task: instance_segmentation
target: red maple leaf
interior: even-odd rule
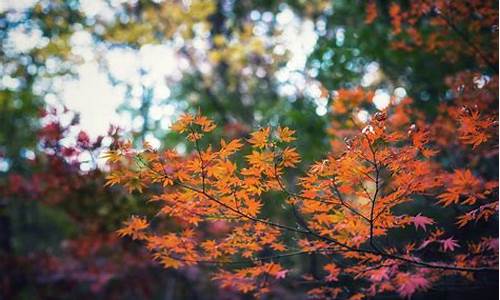
[[[441,240],[442,246],[443,251],[454,251],[455,248],[460,247],[456,240],[454,240],[451,236],[450,238],[443,240]]]
[[[426,225],[431,225],[435,223],[433,219],[423,216],[419,213],[419,214],[412,218],[412,221],[417,231],[420,226],[424,231],[426,231]]]
[[[421,290],[425,290],[430,287],[430,283],[426,278],[419,274],[410,274],[404,273],[399,276],[400,285],[398,289],[398,293],[403,297],[410,298],[416,291]]]

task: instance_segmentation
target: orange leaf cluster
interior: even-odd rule
[[[440,227],[440,220],[413,214],[395,214],[396,209],[421,198],[433,197],[435,205],[474,205],[480,201],[482,206],[458,217],[458,226],[464,226],[471,221],[486,220],[498,211],[498,201],[491,201],[491,196],[496,194],[498,185],[492,181],[485,181],[467,169],[457,169],[450,174],[434,158],[438,152],[432,128],[417,119],[416,125],[409,123],[412,118],[405,107],[411,101],[404,101],[397,107],[373,114],[368,122],[361,124],[352,119],[352,129],[343,132],[346,143],[343,153],[332,152],[323,159],[311,165],[306,174],[298,179],[297,192],[292,192],[283,177],[287,168],[296,167],[301,157],[289,143],[294,140],[294,131],[287,128],[263,128],[251,134],[247,144],[249,154],[244,155],[244,144],[241,140],[221,141],[219,147],[203,146],[203,138],[192,138],[214,129],[211,120],[198,116],[185,115],[173,126],[176,131],[184,131],[194,146],[193,154],[182,156],[171,150],[161,152],[148,147],[136,153],[136,165],[124,164],[122,168],[116,162],[126,160],[117,158],[118,153],[131,153],[128,146],[108,157],[115,170],[108,178],[110,184],[119,183],[140,192],[145,187],[161,186],[161,192],[150,198],[161,206],[157,217],[175,221],[178,227],[165,234],[161,228],[152,227],[144,218],[132,217],[118,233],[143,242],[164,267],[177,268],[203,263],[236,266],[243,263],[246,267],[216,272],[214,278],[223,287],[258,296],[271,291],[273,284],[286,276],[291,271],[278,262],[279,258],[314,253],[327,256],[336,255],[343,263],[331,261],[323,266],[325,282],[338,282],[341,275],[365,282],[360,291],[371,295],[387,292],[396,292],[406,298],[418,291],[424,291],[445,275],[463,275],[469,278],[471,273],[480,270],[494,271],[499,252],[481,242],[467,242],[477,253],[472,260],[464,246]],[[394,232],[413,228],[420,233],[419,239],[403,241],[397,249],[383,242]],[[274,201],[293,213],[293,220],[268,218],[264,209]],[[426,261],[420,255],[423,248],[445,253],[448,257],[439,261]],[[323,287],[310,290],[311,297],[327,293],[339,295],[345,292],[341,289]],[[221,223],[225,226],[215,231],[206,229]],[[232,157],[245,157],[244,165]],[[139,187],[132,184],[138,177],[142,183]],[[350,296],[359,298],[361,294],[352,291]],[[360,99],[370,99],[358,91]],[[345,109],[344,114],[353,113]]]

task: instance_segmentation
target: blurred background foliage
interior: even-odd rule
[[[0,299],[232,299],[237,296],[225,291],[216,291],[198,267],[178,272],[161,270],[134,243],[117,239],[114,232],[129,214],[151,214],[153,210],[142,198],[128,195],[120,189],[103,187],[105,172],[99,161],[100,149],[113,146],[119,135],[125,135],[139,145],[145,140],[159,147],[174,147],[184,153],[191,149],[176,135],[170,133],[167,128],[180,113],[200,111],[214,119],[220,126],[209,142],[218,143],[221,138],[247,137],[250,131],[261,126],[288,126],[297,130],[297,149],[303,156],[302,166],[321,158],[330,147],[327,131],[333,95],[336,90],[360,86],[374,90],[382,101],[393,95],[414,97],[415,105],[433,119],[438,103],[451,100],[445,77],[460,70],[477,70],[489,75],[492,70],[477,65],[473,58],[463,54],[452,61],[439,51],[403,51],[390,46],[395,39],[389,14],[391,1],[375,1],[379,16],[373,23],[367,24],[366,1],[326,0],[297,1],[170,0],[158,1],[138,0],[54,0],[28,1],[4,0],[0,5],[0,252]],[[90,62],[95,63],[110,85],[121,89],[119,111],[122,129],[112,128],[101,137],[87,135],[78,114],[65,109],[66,82],[79,78],[79,67]],[[98,110],[109,101],[97,90],[89,94],[77,85],[72,86],[73,94],[93,95],[81,105]],[[428,23],[421,22],[414,25],[423,36],[433,33]],[[298,259],[303,268],[314,269],[314,257]],[[295,293],[284,286],[283,296]],[[411,1],[396,1],[407,8]],[[122,75],[128,67],[134,76]]]

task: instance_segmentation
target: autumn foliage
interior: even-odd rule
[[[193,151],[183,154],[172,149],[158,150],[146,144],[143,150],[135,150],[127,143],[106,155],[113,171],[107,178],[109,185],[122,184],[132,191],[156,191],[149,201],[156,203],[159,212],[152,220],[133,215],[117,233],[141,242],[164,267],[177,269],[195,265],[214,265],[212,277],[221,287],[258,297],[275,292],[281,281],[287,280],[317,299],[361,299],[381,294],[394,295],[405,298],[455,280],[466,286],[480,281],[494,283],[498,275],[498,176],[489,170],[492,163],[498,163],[498,86],[497,57],[498,36],[486,41],[479,34],[499,21],[493,4],[480,1],[433,1],[412,1],[408,7],[393,3],[384,12],[374,0],[366,5],[366,23],[371,24],[385,13],[389,16],[392,33],[391,47],[403,52],[427,51],[453,64],[460,57],[468,57],[487,72],[460,70],[445,79],[449,101],[441,101],[432,117],[418,108],[414,100],[406,96],[392,96],[388,107],[382,110],[375,109],[373,91],[361,88],[341,89],[323,92],[331,97],[331,121],[328,131],[331,151],[306,168],[301,163],[301,156],[294,147],[296,130],[284,127],[261,127],[246,138],[223,140],[216,144],[206,141],[216,124],[201,114],[184,114],[170,129],[185,136]],[[305,270],[292,259],[297,256],[315,257],[323,270]],[[172,221],[178,225],[167,229],[164,224]]]
[[[487,233],[465,241],[461,229],[490,221],[498,210],[498,180],[481,177],[473,170],[462,167],[450,170],[442,166],[436,157],[443,149],[434,128],[443,124],[427,124],[404,107],[412,101],[408,97],[385,111],[376,113],[365,124],[352,118],[350,130],[344,129],[344,149],[337,149],[309,167],[306,173],[297,179],[294,186],[288,186],[284,178],[287,170],[300,163],[300,156],[293,147],[294,131],[288,128],[262,128],[252,133],[250,139],[221,140],[220,145],[205,145],[202,139],[216,127],[212,121],[201,115],[184,115],[171,127],[194,144],[194,152],[183,156],[173,150],[158,151],[146,145],[144,151],[135,151],[127,144],[107,154],[109,162],[116,169],[108,177],[108,184],[123,184],[131,191],[159,185],[162,191],[151,197],[151,201],[160,203],[158,213],[153,221],[134,215],[118,233],[143,242],[157,260],[167,268],[177,268],[204,263],[221,265],[249,264],[247,267],[216,271],[213,277],[221,286],[258,295],[270,292],[275,282],[285,277],[299,276],[306,281],[319,281],[310,275],[297,273],[291,268],[280,264],[280,259],[288,256],[318,254],[325,257],[321,286],[308,290],[311,297],[327,297],[348,296],[354,299],[386,292],[396,292],[402,297],[409,297],[416,292],[426,290],[446,277],[457,276],[473,282],[477,276],[497,271],[498,257],[498,238]],[[465,151],[476,151],[477,146],[489,150],[493,141],[489,138],[470,139],[471,131],[487,136],[496,122],[483,126],[479,112],[461,112],[461,125],[457,124],[455,143]],[[405,211],[409,203],[423,202],[449,212],[435,219],[420,212]],[[264,211],[269,202],[277,202],[293,216],[289,220],[275,220]],[[336,105],[354,96],[370,101],[370,95],[359,91],[340,91]],[[177,229],[166,232],[155,219],[171,219],[177,222]],[[339,279],[345,277],[359,282],[354,289],[342,289]],[[224,224],[223,230],[212,233],[202,229],[217,223]],[[397,231],[414,231],[410,240],[397,238]],[[245,155],[245,162],[238,162],[232,159],[237,153]],[[456,108],[448,106],[447,111],[453,116]],[[332,132],[338,130],[333,123]]]
[[[118,128],[110,128],[108,135],[92,139],[79,128],[79,115],[66,109],[46,108],[39,113],[44,125],[36,132],[40,148],[23,162],[31,168],[31,172],[10,172],[9,176],[0,181],[0,196],[7,201],[6,205],[17,218],[9,223],[2,220],[4,234],[10,235],[8,241],[2,241],[0,271],[4,276],[0,286],[2,296],[6,299],[17,299],[25,287],[31,284],[37,288],[37,296],[46,300],[54,292],[80,298],[103,294],[112,297],[123,297],[123,291],[115,286],[125,284],[143,291],[139,294],[149,295],[153,280],[150,275],[153,265],[144,252],[130,247],[114,233],[121,219],[135,208],[125,197],[123,193],[110,191],[104,187],[104,173],[97,168],[96,160],[107,142],[111,148],[117,136]],[[38,237],[47,243],[52,242],[48,230],[57,232],[61,230],[58,226],[64,226],[71,234],[62,235],[61,240],[55,240],[59,247],[39,247]],[[130,270],[136,270],[145,274],[149,281],[133,283],[128,277]],[[43,212],[59,217],[62,224],[48,226],[43,223]],[[19,234],[18,227],[31,231],[35,237]],[[86,288],[79,291],[67,291],[76,284]],[[87,160],[81,160],[82,154],[88,154]],[[77,234],[71,232],[73,228],[77,228]],[[61,119],[69,120],[62,123]]]
[[[239,1],[217,0],[165,1],[58,1],[40,1],[18,11],[13,4],[0,5],[0,61],[0,278],[0,299],[125,299],[340,299],[451,298],[468,299],[469,294],[487,296],[498,293],[499,241],[499,191],[498,160],[499,127],[498,42],[498,2],[490,0],[334,1]],[[106,136],[92,137],[79,124],[79,116],[57,102],[73,87],[63,87],[73,75],[83,75],[75,82],[82,83],[88,66],[106,74],[106,86],[114,85],[113,93],[98,91],[102,101],[115,92],[125,99],[118,111],[130,126],[128,133],[112,125]],[[60,108],[46,108],[49,102]]]

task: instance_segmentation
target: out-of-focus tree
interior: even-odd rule
[[[150,267],[144,255],[118,241],[113,233],[120,216],[135,211],[142,211],[133,197],[126,197],[121,193],[102,188],[103,176],[92,161],[102,146],[103,136],[92,142],[87,134],[82,130],[73,138],[68,134],[78,126],[78,115],[73,115],[68,124],[61,123],[59,117],[71,117],[71,112],[57,113],[55,109],[47,112],[40,112],[44,125],[35,133],[38,146],[27,155],[17,159],[17,164],[24,167],[20,170],[12,169],[1,179],[4,225],[2,232],[5,237],[2,246],[2,297],[8,298],[39,297],[46,298],[55,295],[59,297],[84,297],[88,295],[102,293],[108,282],[126,276],[129,268],[139,270]],[[79,289],[69,291],[69,286],[80,285]],[[117,292],[110,290],[108,296]]]
[[[299,148],[325,149],[327,142],[318,135],[327,127],[326,119],[315,118],[318,106],[322,115],[326,112],[326,99],[316,100],[310,95],[324,92],[302,71],[305,59],[315,39],[312,23],[301,20],[291,5],[303,6],[296,3],[291,4],[268,2],[194,1],[190,2],[176,1],[150,2],[145,0],[132,3],[128,2],[116,8],[114,21],[96,20],[96,26],[103,29],[96,34],[102,42],[111,47],[140,51],[152,45],[163,46],[172,50],[172,57],[164,58],[179,66],[179,73],[166,78],[170,93],[165,101],[153,100],[155,91],[146,85],[139,89],[133,87],[125,80],[112,77],[116,83],[128,85],[132,94],[135,90],[135,104],[123,107],[141,120],[142,128],[137,130],[137,140],[143,140],[145,132],[155,132],[158,138],[165,140],[165,129],[161,130],[158,120],[152,120],[148,112],[152,106],[160,107],[171,106],[178,110],[203,111],[212,115],[226,127],[219,135],[246,136],[250,126],[260,126],[270,123],[293,123],[305,128]],[[328,6],[326,1],[306,5],[309,14]],[[174,135],[167,135],[166,142],[177,142]],[[308,39],[302,43],[294,38],[296,34]],[[138,68],[137,73],[147,76],[148,71]],[[290,63],[292,56],[297,58]],[[294,42],[295,46],[287,44]],[[101,62],[106,65],[106,59]]]
[[[309,60],[309,64],[317,75],[318,79],[329,89],[348,88],[358,85],[374,88],[384,89],[390,94],[396,87],[403,87],[410,96],[415,99],[418,106],[427,106],[430,112],[437,102],[444,100],[452,100],[445,79],[463,70],[475,70],[484,74],[496,74],[497,52],[498,39],[495,28],[498,4],[492,1],[464,1],[460,2],[432,1],[364,1],[363,5],[353,5],[348,1],[334,1],[331,10],[316,17],[316,22],[320,35],[316,48]]]

